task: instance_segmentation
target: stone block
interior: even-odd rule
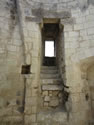
[[[91,92],[92,100],[94,100],[94,91]]]
[[[78,30],[84,29],[84,25],[82,24],[76,24],[75,26],[74,24],[74,29],[75,31]]]
[[[59,84],[60,80],[61,79],[43,79],[42,82],[44,84]]]
[[[38,113],[37,112],[37,107],[36,106],[32,106],[32,114]]]
[[[70,32],[69,31],[69,36],[72,37],[78,37],[79,36],[79,32],[74,32],[76,31],[72,32],[74,31]]]
[[[42,123],[40,122],[45,123],[41,125],[44,125],[45,124],[48,125],[49,122],[49,125],[53,125],[53,123],[56,125],[62,125],[62,124],[66,125],[67,117],[67,113],[61,111],[55,112],[53,112],[53,113],[49,111],[50,112],[44,113],[46,112],[41,112],[39,113],[37,118],[39,119],[37,119],[39,123]],[[42,124],[38,124],[40,125]]]
[[[36,123],[32,123],[32,125],[38,125],[37,121]]]
[[[3,48],[0,48],[0,54],[4,53],[5,52]]]
[[[88,31],[88,35],[93,35],[94,33],[94,28],[89,28]]]
[[[80,94],[78,93],[73,93],[75,94],[71,94],[71,98],[73,102],[77,102],[76,103],[81,101]]]
[[[44,102],[44,107],[48,107],[49,103],[48,102]]]
[[[42,90],[50,90],[54,91],[55,90],[63,90],[63,86],[61,85],[42,85]]]
[[[31,64],[31,55],[29,54],[27,54],[26,59],[26,63],[27,65]]]
[[[32,110],[30,106],[26,106],[25,109],[24,113],[27,115],[30,115],[32,112]]]
[[[31,53],[33,57],[37,57],[35,58],[41,57],[39,56],[40,50],[39,48],[36,52],[35,48]],[[31,50],[30,49],[30,51],[31,51]]]
[[[59,99],[57,98],[52,98],[49,104],[49,106],[54,107],[58,106],[59,104]]]
[[[44,96],[48,96],[48,91],[43,91],[42,94]]]
[[[90,8],[89,12],[91,13],[89,14],[94,14],[94,8]]]
[[[69,25],[65,25],[64,28],[64,32],[71,31],[73,30],[73,26]]]
[[[34,57],[36,58],[32,57],[32,62],[31,71],[32,73],[36,73],[37,76],[39,69],[40,64],[39,66],[39,58]]]
[[[94,21],[89,21],[91,22],[86,22],[84,23],[84,27],[87,29],[92,28],[94,25]]]
[[[88,21],[94,21],[94,15],[93,14],[91,15],[86,16],[86,21],[90,22]]]
[[[44,99],[45,102],[49,102],[50,101],[50,97],[49,96],[45,96]]]
[[[24,28],[23,32],[24,30],[24,36],[27,37],[28,37],[28,32],[26,28]]]
[[[58,96],[59,91],[53,91],[53,96]]]
[[[67,113],[65,112],[58,112],[53,115],[53,120],[62,124],[66,125],[67,117]]]
[[[16,39],[13,41],[13,45],[17,46],[21,46],[22,45],[22,41],[20,40],[16,40]]]
[[[22,119],[23,121],[22,116],[8,116],[4,118],[4,121],[7,122],[15,123],[17,125],[17,123],[22,123]]]
[[[54,91],[48,91],[49,93],[50,98],[51,97],[53,92]]]
[[[9,108],[4,108],[0,109],[0,117],[6,116],[4,115],[11,116],[12,114],[12,108],[11,107]]]
[[[50,92],[49,96],[52,97],[53,96]]]
[[[60,98],[64,95],[61,93],[59,93],[58,96]]]
[[[36,114],[32,114],[34,115],[31,115],[31,122],[36,122],[37,118],[36,120]]]
[[[16,46],[10,45],[7,46],[8,51],[15,52],[16,52]]]
[[[30,97],[32,95],[31,92],[32,94],[31,90],[32,89],[27,89],[26,92],[26,98]]]
[[[78,24],[85,23],[85,19],[86,20],[84,16],[83,17],[77,18],[76,23]]]
[[[25,118],[24,123],[27,125],[31,125],[32,120],[30,115],[25,115]]]
[[[35,106],[37,103],[37,97],[29,97],[28,99],[27,97],[25,101],[26,105],[27,106]]]
[[[38,94],[38,89],[32,88],[31,92],[32,90],[32,97],[39,95]]]

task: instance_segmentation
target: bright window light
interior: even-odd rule
[[[45,57],[54,57],[54,41],[45,41]]]

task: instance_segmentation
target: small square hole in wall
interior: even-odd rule
[[[22,65],[21,75],[22,74],[31,74],[30,69],[31,65]]]

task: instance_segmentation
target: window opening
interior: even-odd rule
[[[54,41],[45,41],[45,57],[54,57],[55,55],[55,54]]]

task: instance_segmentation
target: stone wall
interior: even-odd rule
[[[54,1],[46,0],[28,0],[24,1],[14,0],[15,1],[7,0],[1,0],[0,3],[0,124],[24,124],[28,125],[30,124],[35,125],[46,124],[51,121],[49,124],[57,124],[61,125],[63,122],[72,125],[76,124],[77,125],[87,125],[91,118],[91,113],[90,108],[94,108],[89,104],[90,100],[93,104],[93,98],[89,99],[87,93],[91,92],[87,88],[86,74],[88,65],[91,65],[91,59],[94,65],[94,40],[93,42],[94,36],[94,4],[93,0],[82,0],[84,1],[78,0],[52,0]],[[56,115],[50,114],[43,115],[45,120],[40,123],[41,117],[37,117],[38,112],[40,107],[38,105],[38,100],[40,95],[39,92],[40,83],[39,81],[41,58],[41,31],[40,24],[42,25],[43,18],[59,18],[61,23],[64,27],[64,47],[65,75],[65,85],[69,86],[70,98],[66,103],[67,107],[67,111],[69,118],[69,122],[66,118],[66,114],[61,113],[62,117],[56,121],[56,117],[58,113]],[[30,65],[31,67],[30,71],[31,73],[27,75],[22,75],[21,72],[22,65]],[[88,69],[88,76],[89,82],[91,85],[93,71],[90,71],[94,68]],[[88,117],[88,113],[90,113],[90,118]],[[49,119],[47,119],[46,115],[49,116]],[[93,89],[92,91],[90,94],[93,94]],[[52,122],[50,118],[53,117]]]
[[[60,105],[64,106],[63,105],[62,103],[63,99],[63,89],[60,85],[60,88],[59,85],[51,85],[47,84],[49,85],[43,85],[42,90],[43,106],[42,104],[43,107],[41,108],[45,107],[44,108],[48,110],[49,108],[51,110],[53,107],[54,109],[61,106]]]
[[[92,114],[91,118],[93,119],[94,115],[94,76],[93,78],[94,74],[94,65],[91,65],[88,69],[87,73],[88,85],[90,92],[89,98],[90,98],[91,109],[90,109],[92,113],[91,116]]]
[[[5,0],[6,1],[1,0],[0,3],[0,124],[4,124],[14,122],[14,124],[18,123],[19,125],[22,121],[23,105],[23,100],[24,96],[23,91],[24,93],[24,81],[22,76],[21,75],[21,66],[23,63],[24,58],[23,51],[23,42],[22,42],[19,30],[19,25],[18,20],[16,7],[13,1]]]
[[[65,28],[65,55],[66,73],[66,82],[69,87],[70,85],[70,92],[72,100],[72,112],[73,117],[77,117],[77,120],[74,120],[75,124],[84,124],[87,120],[88,122],[87,114],[89,106],[88,101],[85,100],[85,93],[83,92],[82,91],[83,86],[86,87],[84,84],[85,84],[81,74],[82,74],[81,71],[85,65],[85,61],[83,65],[80,65],[84,59],[89,57],[94,55],[92,55],[94,50],[94,46],[92,40],[93,33],[92,28],[93,25],[94,27],[93,18],[90,19],[90,16],[93,16],[93,13],[90,12],[93,8],[92,4],[91,6],[90,4],[89,8],[84,11],[84,12],[79,9],[79,8],[75,10],[72,9],[72,17],[75,18],[75,23],[72,25],[66,25]],[[79,116],[79,114],[83,114],[84,117],[83,118]],[[78,123],[81,121],[83,123]],[[88,65],[87,63],[86,65]]]
[[[64,44],[64,27],[63,24],[60,28],[58,36],[56,40],[56,60],[59,71],[60,76],[62,80],[62,84],[65,84],[65,57]]]

